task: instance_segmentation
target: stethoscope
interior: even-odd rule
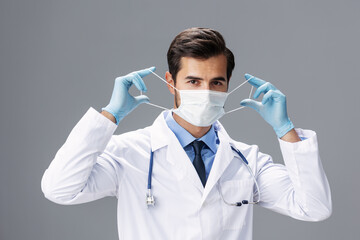
[[[243,162],[254,180],[257,190],[258,194],[258,198],[257,201],[255,201],[243,200],[239,202],[231,203],[225,200],[223,196],[221,188],[221,184],[218,184],[219,188],[220,195],[222,199],[227,205],[239,207],[246,204],[256,204],[260,202],[260,190],[258,184],[254,175],[246,159],[240,151],[232,146],[231,145],[232,150],[236,152],[240,157]],[[155,206],[155,199],[153,193],[152,195],[151,182],[152,178],[153,162],[153,156],[154,152],[152,151],[151,151],[149,168],[148,177],[148,183],[147,188],[146,201],[147,207],[151,206]]]

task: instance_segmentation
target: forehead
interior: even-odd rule
[[[216,56],[206,59],[200,59],[189,57],[182,57],[180,61],[181,62],[180,69],[177,75],[179,77],[185,77],[188,75],[200,75],[203,77],[209,76],[210,77],[214,75],[226,77],[227,65],[227,61],[226,57],[222,54],[217,56]]]

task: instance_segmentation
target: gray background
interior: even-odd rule
[[[116,216],[116,198],[105,198],[94,202],[72,206],[57,205],[44,198],[40,188],[41,177],[70,132],[90,106],[99,110],[109,103],[115,78],[130,72],[155,65],[157,73],[163,76],[167,68],[166,53],[170,43],[176,34],[188,27],[199,26],[214,28],[222,33],[236,58],[236,67],[231,80],[230,90],[245,80],[243,74],[247,72],[271,82],[287,95],[288,103],[288,112],[296,127],[315,130],[318,135],[321,158],[331,186],[333,203],[333,214],[329,219],[318,223],[301,222],[256,206],[254,220],[254,239],[358,239],[360,233],[359,222],[359,191],[357,174],[359,170],[358,148],[359,98],[359,48],[360,36],[359,1],[167,1],[62,0],[0,0],[0,108],[1,112],[0,137],[0,240],[21,239],[117,239]],[[260,150],[273,156],[275,162],[283,163],[277,139],[271,127],[254,111],[247,109],[223,117],[221,121],[236,140],[260,146]],[[123,120],[115,135],[150,125],[161,110],[147,105],[141,105]],[[172,97],[163,83],[154,76],[144,78],[149,90],[148,95],[153,103],[171,107]],[[227,109],[238,107],[240,101],[248,95],[250,87],[246,86],[229,97]]]

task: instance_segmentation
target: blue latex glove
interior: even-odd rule
[[[286,96],[281,92],[272,84],[261,79],[255,77],[249,74],[245,74],[245,77],[248,82],[257,89],[254,94],[252,98],[257,99],[262,92],[264,95],[261,102],[256,101],[251,99],[244,99],[239,103],[243,106],[250,107],[254,109],[262,116],[264,120],[272,126],[279,139],[292,129],[295,128],[293,124],[290,120],[287,114],[286,100]]]
[[[147,96],[143,95],[138,96],[134,97],[128,93],[130,87],[134,84],[138,90],[145,92],[147,91],[147,89],[142,79],[142,78],[151,73],[151,71],[155,71],[156,67],[151,67],[146,69],[135,71],[124,76],[119,77],[115,79],[115,83],[110,102],[107,106],[101,109],[111,113],[115,117],[117,126],[121,120],[141,103],[149,102],[149,98]]]

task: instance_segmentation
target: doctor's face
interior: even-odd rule
[[[168,82],[175,87],[180,90],[210,90],[223,92],[227,92],[228,87],[227,70],[227,59],[223,54],[206,59],[199,59],[188,57],[182,57],[181,62],[180,69],[177,74],[175,83],[170,73],[166,71],[166,78]],[[175,107],[177,107],[181,104],[179,93],[171,87],[169,86],[170,92],[175,95]]]

